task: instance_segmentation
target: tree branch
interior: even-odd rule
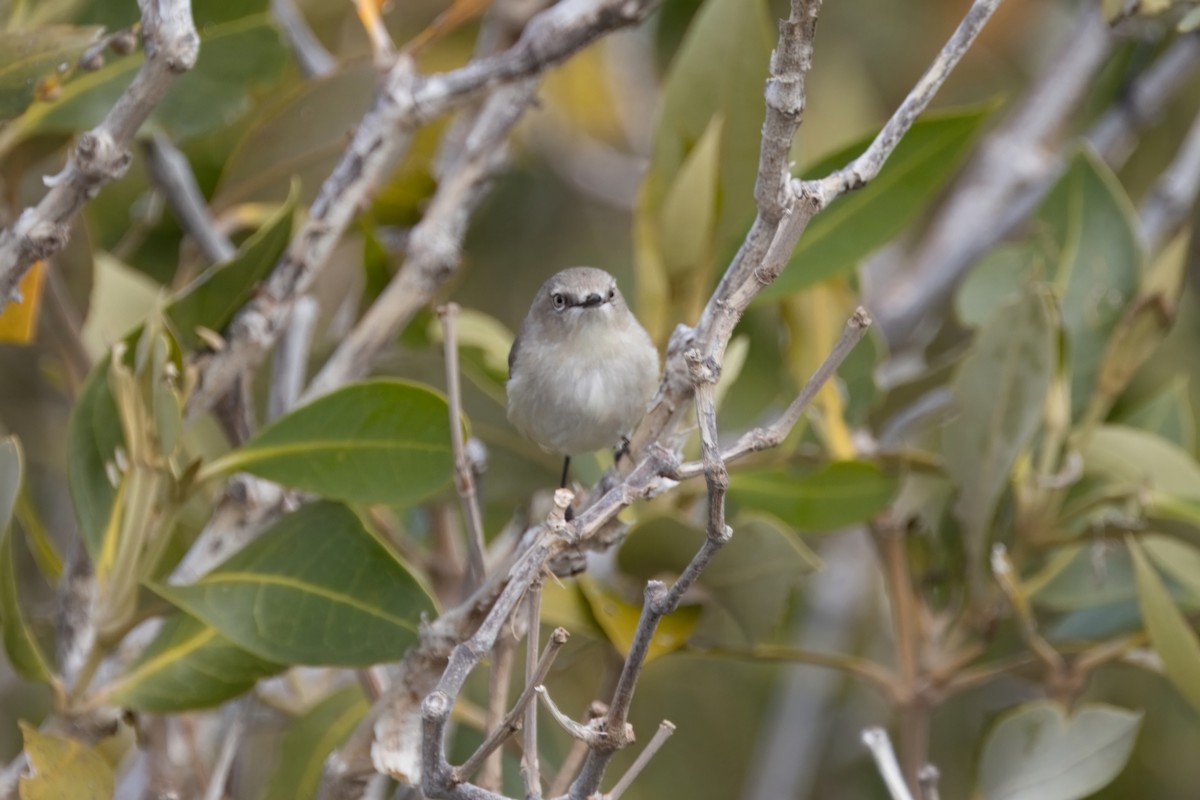
[[[229,326],[224,349],[200,360],[197,387],[187,402],[190,416],[211,408],[239,374],[257,365],[277,338],[297,296],[308,289],[359,209],[365,206],[396,161],[406,151],[416,128],[484,92],[531,77],[558,63],[608,31],[642,20],[655,4],[655,0],[565,0],[534,16],[515,46],[497,55],[475,60],[452,72],[423,76],[417,73],[411,57],[400,53],[384,77],[371,109],[357,128],[350,146],[310,207],[307,220],[261,290],[235,317]],[[317,386],[341,385],[318,375]]]
[[[106,184],[122,176],[131,161],[130,145],[141,126],[179,76],[194,67],[199,51],[199,39],[193,24],[189,0],[140,0],[145,60],[132,81],[100,124],[80,136],[62,172],[43,179],[50,189],[38,204],[23,211],[12,227],[0,232],[0,310],[15,298],[15,291],[21,278],[33,263],[47,258],[61,250],[67,241],[70,220]]]

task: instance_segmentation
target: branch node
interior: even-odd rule
[[[443,718],[450,713],[451,706],[451,702],[449,697],[444,693],[440,691],[434,691],[428,695],[422,703],[422,715],[425,720],[431,721]]]

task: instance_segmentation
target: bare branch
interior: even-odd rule
[[[298,298],[286,329],[274,354],[268,400],[268,419],[273,420],[285,414],[297,405],[307,372],[310,349],[319,311],[319,304],[311,295],[305,295]]]
[[[487,99],[466,140],[463,153],[443,177],[421,220],[410,233],[404,264],[349,334],[344,338],[319,372],[308,392],[308,397],[319,396],[347,382],[365,376],[381,350],[392,342],[411,317],[429,302],[440,287],[456,272],[461,260],[461,249],[471,215],[485,196],[491,180],[507,160],[505,141],[513,126],[534,99],[537,83],[531,80],[509,87],[502,87]]]
[[[25,208],[12,227],[0,232],[0,310],[13,299],[18,282],[32,264],[49,257],[63,248],[68,236],[70,220],[103,186],[124,174],[131,160],[129,148],[138,130],[178,77],[193,67],[199,53],[199,40],[193,24],[189,0],[139,0],[145,59],[133,80],[98,126],[80,136],[63,170],[56,175],[43,178],[50,190],[35,207]]]
[[[918,772],[918,779],[922,800],[939,800],[940,796],[939,789],[940,773],[936,766],[930,763],[926,763]]]
[[[506,716],[505,711],[515,654],[515,642],[510,634],[499,637],[493,648],[488,678],[488,689],[486,715],[484,721],[484,730],[495,730]],[[475,782],[481,787],[493,791],[498,791],[502,788],[503,776],[503,765],[502,754],[497,749],[485,756]]]
[[[459,767],[454,770],[457,781],[465,781],[480,767],[485,758],[502,745],[518,728],[518,720],[531,708],[536,708],[535,698],[536,690],[545,679],[558,653],[569,638],[568,632],[561,627],[554,630],[540,658],[535,662],[531,661],[532,669],[528,676],[525,688],[512,708],[492,731],[475,752]]]
[[[236,248],[226,235],[217,230],[187,159],[162,133],[157,133],[142,142],[142,149],[151,181],[162,193],[181,227],[196,243],[207,260],[214,264],[230,260],[236,252]]]
[[[451,439],[455,462],[455,482],[467,528],[468,568],[467,578],[471,591],[481,585],[485,576],[483,524],[476,491],[473,469],[465,449],[463,436],[456,321],[459,308],[454,302],[438,307],[438,315],[441,320],[449,406]]]
[[[618,800],[628,788],[666,741],[676,731],[676,726],[665,719],[660,725],[652,739],[638,756],[612,790],[604,795],[604,800]]]
[[[542,796],[542,783],[540,773],[536,694],[524,709],[523,734],[523,755],[521,763],[521,774],[527,800],[539,800]],[[525,683],[527,688],[543,683],[549,668],[548,663],[544,669],[540,662],[536,663],[534,659],[538,652],[541,617],[542,585],[536,581],[528,593],[526,601],[527,613],[526,628]],[[567,632],[561,628],[556,628],[547,647],[547,655],[552,645],[565,643]]]
[[[1086,92],[1113,47],[1113,36],[1098,6],[1085,5],[1079,23],[1005,122],[985,139],[907,264],[881,287],[871,305],[887,337],[894,345],[906,341],[916,332],[926,310],[943,301],[978,252],[979,227],[1002,219],[1015,194],[1044,175],[1053,141]]]
[[[1157,180],[1140,210],[1139,217],[1141,237],[1147,253],[1155,252],[1181,225],[1195,202],[1200,186],[1200,114],[1193,121],[1175,157]]]
[[[881,728],[868,728],[863,731],[861,737],[863,742],[869,749],[887,788],[892,800],[914,800],[910,792],[898,765],[894,751],[886,731]]]
[[[400,53],[384,77],[371,109],[356,129],[352,142],[309,210],[307,220],[261,290],[230,322],[225,349],[200,361],[198,386],[187,402],[189,416],[210,408],[240,373],[257,365],[278,336],[297,296],[308,289],[359,209],[370,199],[385,174],[406,150],[417,127],[486,91],[533,76],[564,59],[608,31],[642,20],[655,4],[654,0],[565,0],[534,16],[515,46],[494,56],[475,60],[452,72],[423,76],[417,73],[411,57]]]
[[[271,11],[282,29],[291,47],[301,71],[307,76],[317,78],[331,74],[337,67],[336,61],[320,42],[306,22],[301,11],[296,6],[294,0],[271,0]]]
[[[841,336],[833,349],[806,383],[788,408],[776,421],[766,428],[757,428],[745,433],[731,446],[721,452],[720,459],[727,464],[751,453],[775,447],[786,439],[824,384],[831,379],[845,359],[866,334],[872,322],[865,309],[859,307],[848,321]],[[681,480],[698,476],[704,472],[704,462],[687,462],[680,466],[677,477]]]

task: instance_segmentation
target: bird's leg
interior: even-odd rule
[[[628,457],[630,454],[630,440],[628,436],[622,436],[618,445],[614,452],[614,465],[618,464],[622,456]]]
[[[570,455],[565,455],[560,482],[560,488],[567,489],[567,484],[570,460]],[[564,516],[566,521],[571,522],[574,518],[573,506],[567,506]]]

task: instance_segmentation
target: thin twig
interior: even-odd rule
[[[0,233],[0,310],[14,299],[19,281],[34,262],[46,259],[63,248],[68,237],[70,220],[103,186],[125,174],[131,159],[129,147],[137,131],[179,76],[194,67],[198,54],[200,41],[193,24],[189,0],[141,0],[141,26],[146,57],[134,78],[99,125],[79,137],[64,169],[56,175],[43,178],[49,190],[37,205],[24,209],[13,226]]]
[[[319,311],[319,304],[315,298],[305,294],[297,300],[285,332],[274,353],[268,399],[268,420],[274,420],[290,411],[298,402],[307,372],[309,356]]]
[[[787,438],[821,388],[835,373],[854,348],[865,336],[871,324],[871,320],[865,309],[859,307],[851,316],[834,348],[809,379],[783,414],[770,425],[764,428],[756,428],[745,433],[732,445],[721,452],[720,457],[725,464],[738,460],[752,453],[776,447]],[[686,462],[680,466],[677,478],[681,480],[696,477],[704,472],[703,462]]]
[[[1200,188],[1200,115],[1196,115],[1173,160],[1161,173],[1139,211],[1139,229],[1146,252],[1154,253],[1183,222],[1194,204]]]
[[[454,302],[439,306],[437,312],[441,322],[449,406],[451,439],[455,462],[455,483],[460,499],[467,530],[468,570],[467,575],[468,589],[473,590],[482,584],[485,574],[484,551],[485,547],[482,517],[478,502],[472,465],[466,454],[463,437],[456,320],[459,308]]]
[[[537,700],[535,694],[524,710],[523,741],[523,755],[521,763],[521,772],[526,800],[542,800],[542,785],[540,771],[537,720]],[[526,597],[527,616],[526,625],[525,683],[527,687],[542,684],[546,674],[540,663],[534,663],[538,652],[541,617],[542,586],[540,581],[535,581]],[[561,637],[565,641],[565,630],[558,628],[552,635],[552,643]]]
[[[316,37],[293,0],[271,0],[271,10],[287,38],[300,69],[306,76],[317,78],[331,74],[337,67],[336,61]]]
[[[233,719],[223,736],[219,754],[208,779],[208,783],[203,800],[222,800],[226,794],[226,786],[235,758],[242,746],[246,727],[246,700],[235,706]]]
[[[455,769],[455,776],[459,781],[468,779],[487,756],[498,748],[517,730],[517,723],[528,708],[533,706],[537,687],[544,681],[559,651],[569,638],[568,632],[561,627],[554,630],[532,672],[528,674],[526,686],[514,705],[473,754],[459,767]]]
[[[935,765],[928,763],[921,767],[918,773],[918,781],[921,793],[922,800],[939,800],[940,796],[939,788],[940,772]]]
[[[278,337],[297,296],[306,292],[327,262],[342,234],[384,181],[384,177],[407,148],[417,127],[485,92],[540,74],[607,32],[642,20],[654,4],[654,0],[565,0],[532,17],[517,45],[492,57],[474,60],[454,71],[422,77],[410,57],[400,53],[384,77],[370,110],[355,130],[351,143],[311,206],[306,221],[260,291],[237,313],[229,327],[223,350],[199,359],[197,387],[188,400],[189,417],[210,408],[226,391],[237,375],[256,366]]]
[[[496,730],[505,717],[508,698],[508,691],[515,654],[515,643],[510,635],[502,635],[494,645],[488,679],[488,694],[484,730]],[[503,779],[503,763],[502,754],[498,748],[485,757],[476,780],[477,785],[487,790],[496,791],[501,790]]]
[[[863,742],[869,749],[892,800],[913,800],[913,796],[910,791],[901,772],[890,740],[885,730],[881,728],[868,728],[863,731],[861,737]]]
[[[181,227],[196,243],[204,257],[211,263],[220,263],[230,260],[237,251],[231,240],[216,228],[186,156],[161,132],[143,141],[142,148],[151,182],[162,193]]]
[[[676,727],[672,722],[664,720],[659,726],[651,740],[637,757],[626,772],[610,791],[604,795],[604,800],[619,800],[620,798],[666,741],[675,731]]]
[[[871,307],[893,347],[908,341],[918,331],[927,311],[943,301],[976,254],[979,220],[1000,220],[1017,192],[1036,181],[1048,168],[1046,161],[1053,140],[1085,94],[1113,47],[1114,38],[1098,6],[1084,5],[1078,25],[1003,124],[987,137],[977,151],[973,161],[963,172],[908,263],[893,272],[894,277],[883,282]]]

